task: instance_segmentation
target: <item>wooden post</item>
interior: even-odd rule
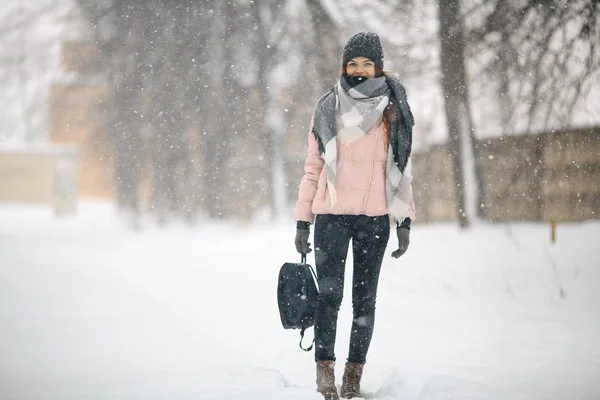
[[[551,220],[551,242],[554,244],[556,240],[556,222],[555,220]]]

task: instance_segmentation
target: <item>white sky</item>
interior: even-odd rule
[[[9,34],[0,34],[0,97],[0,142],[21,142],[27,139],[44,141],[48,133],[48,114],[47,93],[49,84],[61,78],[62,74],[58,66],[59,47],[61,40],[76,37],[81,34],[81,27],[78,23],[73,0],[5,0],[0,11],[0,22],[9,26],[17,22]],[[426,72],[422,77],[401,78],[405,81],[417,123],[415,127],[415,144],[417,149],[429,143],[439,143],[445,139],[446,133],[442,97],[438,82],[439,73]],[[430,1],[410,10],[411,15],[403,16],[396,23],[385,26],[361,20],[348,22],[355,30],[374,29],[394,42],[435,37],[435,4]],[[495,109],[499,105],[485,93],[485,85],[476,84],[471,87],[471,107],[477,135],[481,137],[496,136],[501,131]],[[573,122],[574,126],[587,126],[600,124],[600,79],[593,79],[589,97],[583,98],[574,111]],[[336,20],[347,20],[352,10],[365,10],[365,2],[356,0],[356,6],[341,8],[331,1],[325,2]],[[414,49],[416,55],[437,58],[437,46],[428,43]],[[387,59],[385,64],[396,70],[402,70],[402,57]],[[33,17],[45,8],[49,10]],[[355,31],[348,30],[348,35]]]

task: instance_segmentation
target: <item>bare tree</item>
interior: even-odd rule
[[[209,0],[211,18],[206,21],[210,33],[207,39],[207,59],[202,61],[204,68],[210,72],[210,79],[206,76],[202,77],[207,90],[204,94],[204,98],[200,99],[203,118],[201,124],[204,140],[203,146],[205,157],[204,202],[210,218],[220,218],[225,217],[226,190],[227,186],[225,165],[229,156],[228,146],[229,140],[228,115],[226,111],[224,83],[226,74],[226,56],[224,43],[226,43],[227,26],[226,15],[231,4],[217,0]]]
[[[527,131],[567,126],[573,122],[573,112],[577,102],[586,96],[591,88],[592,81],[600,69],[600,61],[597,48],[600,41],[600,3],[596,0],[556,0],[541,2],[537,0],[520,1],[512,0],[478,0],[465,17],[470,20],[477,19],[468,35],[468,57],[484,52],[491,52],[492,56],[479,66],[482,78],[498,82],[498,95],[501,100],[503,125],[513,130]],[[483,14],[483,18],[474,16]]]
[[[190,219],[199,205],[200,194],[190,187],[198,183],[193,177],[190,155],[191,148],[189,134],[191,126],[199,126],[208,134],[201,136],[208,153],[206,170],[210,172],[205,179],[213,186],[222,184],[215,180],[223,161],[220,140],[226,136],[220,122],[205,116],[222,115],[222,60],[217,53],[205,58],[209,31],[217,52],[221,47],[220,38],[224,29],[220,20],[203,13],[203,6],[192,0],[183,0],[174,4],[163,0],[113,0],[102,2],[79,0],[93,29],[95,39],[107,62],[106,75],[112,88],[111,100],[107,106],[106,119],[114,141],[118,199],[121,206],[139,212],[138,192],[141,181],[141,166],[144,147],[151,147],[152,181],[151,207],[163,223],[171,213],[183,213]],[[219,196],[207,195],[206,202],[213,216],[218,215]],[[213,20],[214,29],[204,30],[199,27]],[[207,69],[216,80],[206,78]],[[150,140],[143,139],[144,132],[150,133]],[[207,63],[216,59],[211,66]],[[207,192],[213,195],[219,191]]]
[[[449,137],[449,148],[452,161],[456,198],[457,216],[461,227],[468,227],[477,214],[480,195],[479,182],[477,177],[475,161],[474,130],[470,112],[469,101],[468,81],[465,65],[465,44],[461,19],[460,0],[439,0],[439,36],[441,45],[440,62],[442,73],[442,84],[445,101],[445,111]]]
[[[180,1],[175,4],[164,2],[157,2],[147,12],[145,23],[148,29],[154,32],[146,32],[152,40],[144,42],[145,63],[139,66],[142,72],[142,77],[146,82],[144,86],[150,96],[150,100],[144,108],[144,114],[151,123],[153,134],[153,190],[152,203],[160,222],[164,222],[173,215],[182,215],[189,219],[193,217],[196,205],[190,188],[192,169],[190,156],[188,115],[195,104],[190,88],[197,88],[193,83],[199,71],[194,70],[195,56],[202,56],[190,43],[203,43],[198,37],[192,1]]]
[[[332,87],[339,74],[341,67],[341,54],[340,37],[341,31],[335,22],[328,13],[320,0],[306,0],[313,29],[316,44],[309,44],[313,62],[315,67],[322,92]]]
[[[140,51],[144,46],[145,37],[148,32],[144,24],[147,17],[147,11],[141,3],[134,1],[116,0],[108,2],[99,2],[80,0],[79,4],[92,27],[95,40],[108,64],[105,73],[112,90],[110,102],[104,110],[108,128],[113,142],[114,155],[115,178],[117,193],[117,203],[121,209],[139,215],[140,207],[138,193],[140,182],[141,139],[142,109],[143,77],[142,68],[146,63],[144,59],[147,53]]]

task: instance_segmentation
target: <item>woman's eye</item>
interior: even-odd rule
[[[352,67],[356,67],[358,65],[355,63],[349,63],[348,66]]]

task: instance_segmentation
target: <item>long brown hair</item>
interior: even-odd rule
[[[397,117],[394,105],[392,99],[390,99],[388,104],[385,109],[383,113],[383,118],[385,137],[385,148],[387,149],[389,145],[390,132],[392,124],[396,121]],[[387,78],[387,73],[380,69],[376,69],[376,76],[383,76]]]

